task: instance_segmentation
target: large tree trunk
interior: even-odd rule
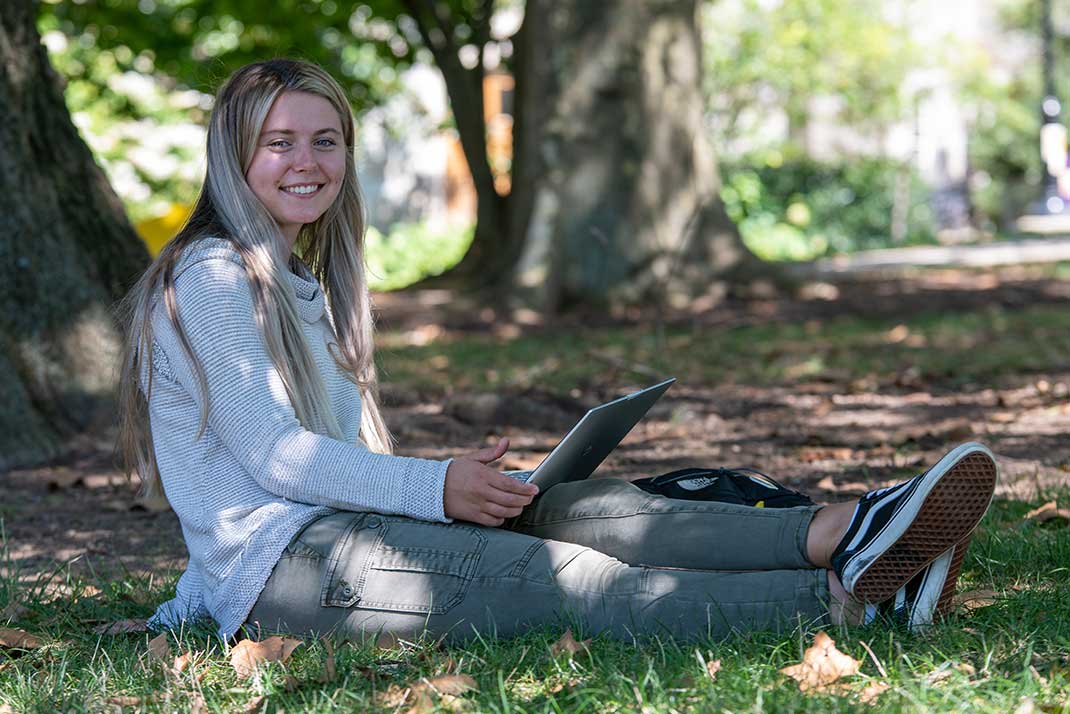
[[[512,192],[503,203],[489,181],[476,182],[480,209],[474,246],[450,278],[452,283],[510,291],[545,311],[554,311],[578,302],[684,301],[704,293],[715,279],[755,273],[760,262],[745,248],[719,197],[720,180],[703,121],[701,42],[694,0],[527,0],[523,25],[515,40],[515,123]],[[475,118],[458,109],[459,96],[451,89],[451,101],[459,127]],[[470,163],[486,165],[485,156],[468,156]]]
[[[524,32],[538,38],[538,62],[521,66],[525,102],[518,113],[524,117],[526,133],[518,147],[520,199],[529,203],[513,213],[516,229],[524,231],[525,240],[515,279],[539,305],[551,310],[579,301],[591,302],[687,299],[703,293],[714,278],[757,262],[742,243],[719,198],[720,181],[703,122],[701,43],[694,0],[606,0],[597,3],[527,0]]]
[[[111,400],[115,384],[119,334],[109,310],[148,263],[148,253],[129,224],[120,203],[70,120],[56,75],[51,68],[35,27],[36,8],[30,0],[0,1],[0,167],[0,471],[58,454],[67,436],[114,417]]]

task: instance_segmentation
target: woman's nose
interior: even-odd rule
[[[294,158],[294,168],[298,170],[307,170],[315,167],[315,159],[312,147],[306,144],[300,144],[295,147]]]

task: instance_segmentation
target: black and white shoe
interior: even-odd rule
[[[832,554],[831,563],[845,590],[858,600],[870,603],[880,603],[891,598],[926,566],[958,545],[976,526],[991,502],[998,472],[993,453],[981,444],[970,441],[950,451],[925,473],[897,485],[868,493],[861,498],[845,535]]]
[[[877,605],[867,604],[864,622],[868,624],[877,619],[881,619],[906,626],[910,632],[919,632],[931,625],[936,617],[943,614],[939,609],[939,605],[946,591],[953,594],[958,573],[952,578],[952,563],[957,549],[964,547],[960,545],[950,549],[916,574],[888,600]]]

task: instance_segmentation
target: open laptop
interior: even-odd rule
[[[662,395],[676,380],[671,378],[657,384],[593,408],[586,413],[534,470],[505,471],[504,474],[520,481],[537,484],[541,492],[558,483],[587,479],[593,472]]]

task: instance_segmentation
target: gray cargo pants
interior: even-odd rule
[[[303,636],[333,633],[357,640],[382,633],[411,639],[423,633],[460,641],[476,634],[510,636],[530,627],[567,620],[584,624],[585,631],[626,638],[664,634],[687,640],[758,629],[777,630],[827,618],[828,592],[826,570],[815,569],[805,558],[806,533],[816,507],[762,509],[721,503],[680,500],[651,495],[620,479],[595,479],[557,485],[546,491],[507,530],[464,523],[443,524],[372,513],[337,512],[313,522],[294,538],[276,566],[246,622],[256,632],[286,632]]]

